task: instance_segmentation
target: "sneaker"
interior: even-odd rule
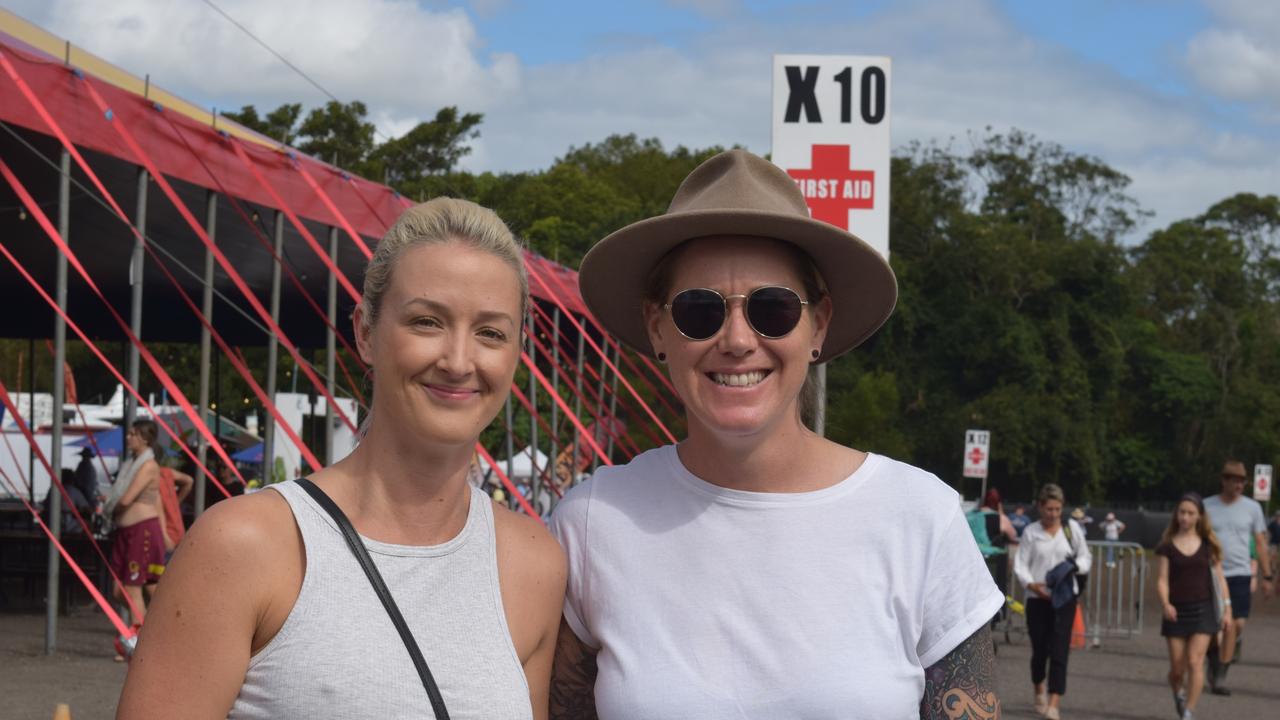
[[[1174,701],[1177,715],[1181,718],[1185,716],[1186,712],[1186,695],[1184,691],[1174,692]]]
[[[1191,710],[1184,710],[1180,717],[1181,720],[1195,720],[1194,715]]]
[[[1048,707],[1048,697],[1047,693],[1039,693],[1035,695],[1034,704],[1034,710],[1037,715],[1044,716]]]
[[[1044,716],[1045,720],[1060,720],[1059,708],[1050,706],[1045,708]]]
[[[1210,692],[1215,695],[1222,696],[1228,696],[1232,695],[1231,690],[1222,685],[1216,685],[1211,687]]]

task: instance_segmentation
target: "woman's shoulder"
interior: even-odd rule
[[[280,552],[291,547],[301,548],[302,542],[288,502],[281,493],[265,491],[226,499],[211,506],[192,525],[180,547],[184,555],[206,562],[234,561],[234,566],[247,573],[259,568],[272,573],[274,566],[289,558],[294,557],[294,553]],[[263,548],[273,548],[272,552],[264,552]]]
[[[515,512],[498,503],[492,501],[495,535],[500,569],[503,573],[503,585],[510,584],[527,592],[537,592],[539,588],[545,588],[550,592],[562,593],[567,575],[567,563],[563,549],[547,528],[540,522],[526,515]]]
[[[918,510],[928,509],[949,514],[955,513],[960,508],[961,498],[959,493],[935,474],[917,466],[882,455],[868,453],[863,465],[855,475],[865,472],[869,475],[870,486],[878,490],[892,493],[902,503]]]

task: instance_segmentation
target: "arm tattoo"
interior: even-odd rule
[[[574,632],[562,618],[554,657],[549,700],[550,720],[597,720],[595,704],[594,689],[597,673],[596,652],[580,641]]]
[[[993,642],[988,627],[984,625],[945,657],[925,670],[925,690],[920,706],[921,720],[998,720],[1001,716],[1000,702],[995,692],[995,670]]]

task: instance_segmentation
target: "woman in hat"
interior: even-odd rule
[[[666,214],[633,224],[600,241],[583,260],[579,284],[592,313],[616,336],[664,364],[685,408],[689,436],[679,443],[646,452],[622,467],[605,468],[566,495],[553,516],[553,528],[569,556],[569,584],[552,685],[552,717],[622,718],[933,717],[964,710],[972,717],[996,717],[992,649],[986,625],[1004,601],[987,572],[953,490],[924,470],[827,441],[802,424],[812,367],[853,349],[886,321],[896,301],[896,281],[888,265],[874,250],[844,230],[812,219],[794,181],[774,164],[735,149],[711,158],[686,177]]]
[[[467,201],[441,198],[407,209],[378,245],[365,273],[363,297],[353,316],[357,348],[371,369],[375,389],[361,442],[348,457],[302,481],[287,481],[213,506],[192,527],[165,575],[140,638],[119,705],[120,718],[432,718],[431,677],[445,708],[435,718],[543,718],[565,580],[564,556],[553,537],[533,519],[505,510],[467,481],[477,437],[504,405],[519,361],[527,287],[521,247],[495,213]],[[346,515],[382,579],[404,620],[400,632],[346,540],[329,502]],[[427,671],[412,657],[406,634],[417,645]]]

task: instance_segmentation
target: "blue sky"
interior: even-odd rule
[[[694,147],[741,145],[760,153],[769,152],[771,58],[776,52],[887,55],[893,58],[892,130],[894,145],[938,141],[962,152],[974,133],[1015,127],[1079,153],[1093,154],[1132,177],[1131,193],[1155,215],[1143,232],[1201,211],[1234,192],[1276,193],[1280,183],[1280,2],[1253,0],[1082,0],[1055,3],[1026,0],[877,0],[869,2],[784,2],[780,0],[666,0],[618,2],[485,0],[213,0],[339,97],[364,100],[384,134],[399,134],[446,104],[486,114],[481,134],[464,166],[475,171],[543,169],[570,147],[628,132]],[[324,101],[320,94],[198,0],[0,0],[7,8],[157,84],[201,103],[222,107]]]

